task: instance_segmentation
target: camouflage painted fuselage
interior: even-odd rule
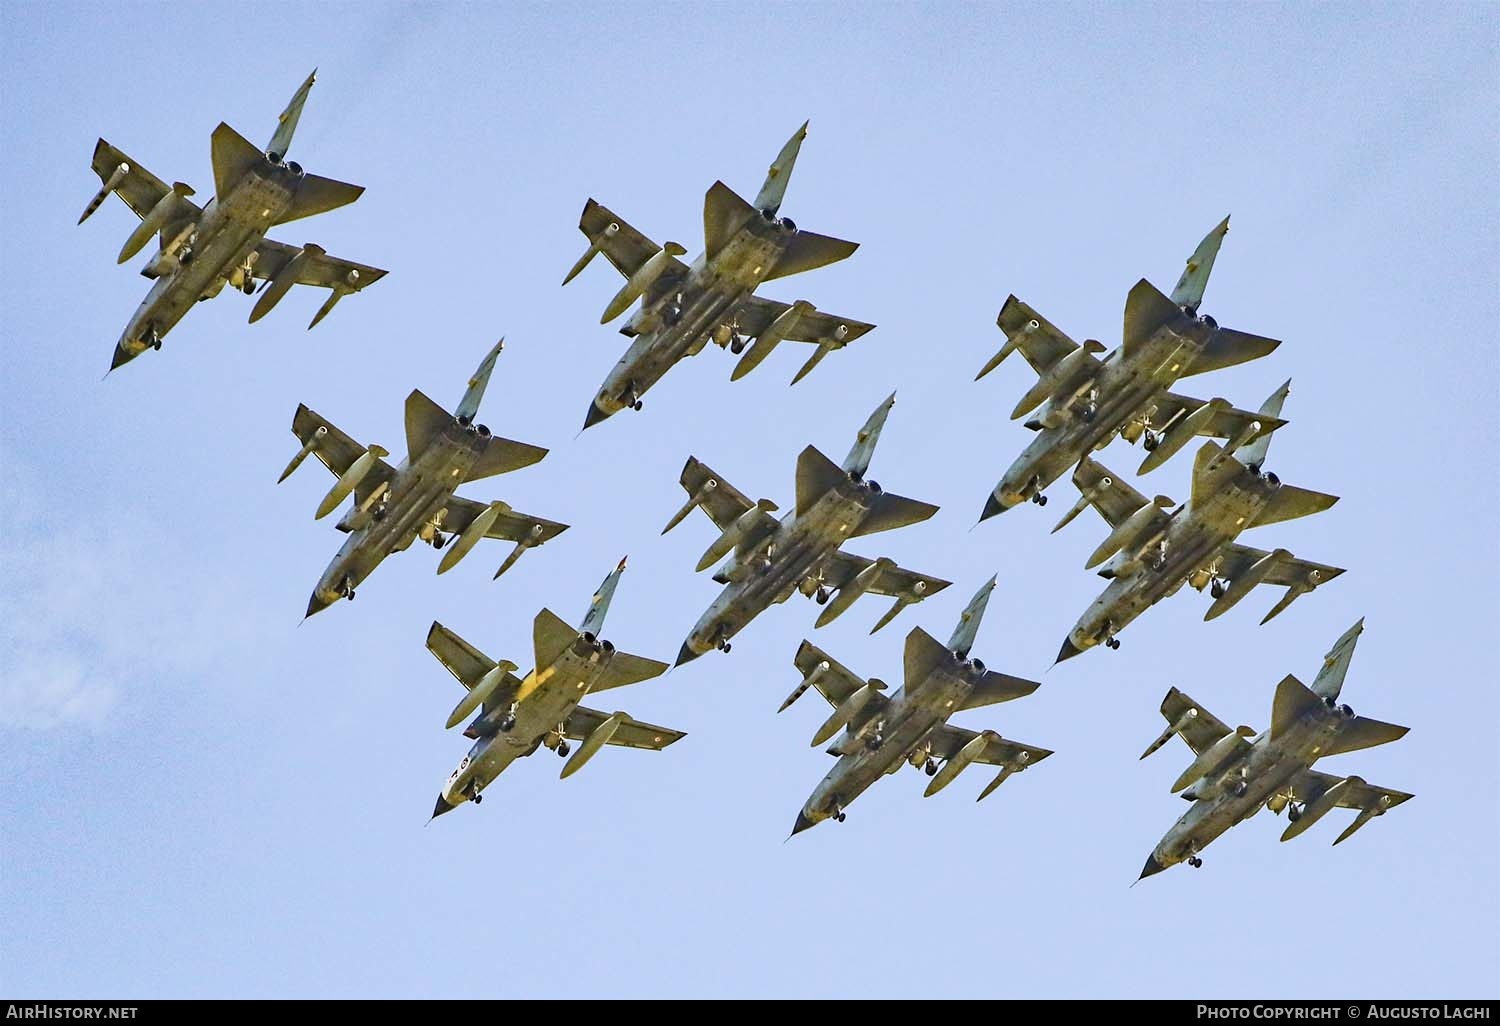
[[[342,519],[337,527],[350,535],[319,580],[309,604],[308,616],[330,605],[362,583],[389,554],[407,548],[417,536],[428,542],[443,527],[442,516],[456,488],[464,482],[488,439],[473,425],[463,426],[455,418],[414,461],[405,461],[397,468],[386,495],[361,508],[357,503]]]
[[[1212,339],[1218,327],[1211,319],[1184,313],[1160,328],[1127,358],[1118,348],[1101,364],[1096,376],[1066,396],[1049,398],[1027,421],[1027,425],[1040,425],[1037,435],[1010,467],[992,493],[1002,510],[1024,503],[1072,470],[1082,458],[1109,445],[1115,434],[1137,423],[1143,427],[1153,415],[1155,401],[1178,380]],[[1094,409],[1091,417],[1085,415],[1091,405]]]
[[[1280,484],[1273,476],[1257,474],[1235,462],[1242,470],[1211,491],[1199,505],[1189,504],[1172,513],[1162,534],[1141,544],[1133,542],[1113,558],[1100,573],[1114,572],[1114,577],[1071,630],[1068,641],[1081,652],[1111,638],[1157,601],[1173,595],[1188,581],[1199,591],[1216,575],[1218,556],[1259,514]]]
[[[302,173],[299,168],[264,160],[247,172],[225,197],[215,197],[205,207],[186,246],[191,251],[185,263],[174,253],[158,253],[142,272],[157,279],[119,338],[112,367],[121,366],[150,347],[153,334],[157,341],[166,336],[196,302],[215,296],[231,278],[238,287],[243,281],[242,267],[273,225],[291,208]]]
[[[535,670],[523,680],[513,696],[499,695],[467,728],[464,735],[478,739],[445,784],[440,796],[450,806],[458,806],[483,790],[516,759],[530,755],[543,744],[554,750],[561,737],[559,729],[607,669],[615,651],[612,645],[581,634],[549,667]],[[502,732],[500,722],[511,714],[515,725]]]
[[[679,361],[702,350],[716,326],[733,323],[735,309],[758,288],[785,252],[797,231],[790,221],[774,219],[757,212],[714,257],[700,256],[679,282],[671,282],[657,301],[636,311],[621,332],[634,337],[630,346],[609,374],[593,400],[598,419],[612,415],[638,399]]]
[[[1277,813],[1290,797],[1289,782],[1316,762],[1321,753],[1328,750],[1350,716],[1328,704],[1319,704],[1289,726],[1280,737],[1273,740],[1267,731],[1255,739],[1247,753],[1190,785],[1183,795],[1194,802],[1187,812],[1172,826],[1153,851],[1152,857],[1162,869],[1179,863],[1195,855],[1236,824],[1252,816],[1269,802]],[[1243,794],[1234,793],[1241,782],[1245,785]]]
[[[934,728],[942,725],[955,710],[961,707],[974,688],[968,676],[972,664],[951,656],[925,677],[913,692],[903,688],[894,695],[884,714],[864,723],[857,734],[846,730],[830,750],[840,754],[837,762],[819,784],[803,806],[799,823],[815,824],[842,812],[880,777],[898,771],[904,763],[921,768],[928,758],[926,738]],[[881,739],[879,744],[870,744],[877,733]]]
[[[729,580],[718,598],[701,617],[682,648],[698,656],[733,638],[743,627],[771,605],[784,601],[800,586],[809,596],[816,590],[820,567],[864,522],[878,493],[869,481],[857,482],[847,476],[802,514],[788,513],[774,533],[751,552],[741,553],[732,559]]]

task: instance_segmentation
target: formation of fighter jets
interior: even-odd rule
[[[1287,589],[1261,623],[1344,570],[1239,544],[1241,531],[1325,511],[1338,497],[1282,483],[1265,465],[1290,381],[1251,413],[1219,397],[1204,401],[1170,391],[1180,379],[1267,356],[1280,342],[1222,327],[1198,309],[1228,224],[1227,217],[1197,246],[1170,297],[1142,278],[1126,295],[1120,347],[1075,342],[1012,294],[998,316],[1006,340],[976,381],[1018,350],[1038,376],[1011,412],[1036,434],[988,495],[980,521],[1028,501],[1046,505],[1046,490],[1068,472],[1080,496],[1054,532],[1092,505],[1111,529],[1085,563],[1109,583],[1063,640],[1058,663],[1099,645],[1116,649],[1125,626],[1186,584],[1213,597],[1204,619],[1217,618],[1263,582]],[[807,124],[782,147],[753,203],[716,181],[704,199],[704,254],[688,266],[680,243],[656,244],[590,198],[579,223],[589,247],[564,278],[566,285],[600,253],[627,279],[600,319],[607,324],[638,304],[621,329],[630,345],[590,401],[584,428],[631,407],[675,364],[712,343],[739,356],[731,380],[753,371],[784,340],[815,347],[792,383],[874,326],[755,295],[761,283],[843,260],[857,244],[801,230],[779,212]],[[297,283],[330,289],[310,328],[342,298],[380,279],[386,272],[330,256],[314,243],[294,248],[265,238],[273,226],[351,203],[363,189],[307,173],[285,158],[315,76],[309,76],[290,101],[264,151],[222,123],[211,136],[215,197],[200,208],[183,182],[168,186],[101,138],[91,164],[103,183],[79,223],[114,193],[140,218],[118,256],[126,262],[157,238],[158,249],[141,272],[155,282],[114,348],[111,370],[160,344],[193,304],[232,286],[250,296],[262,282],[249,319],[259,320]],[[683,641],[676,665],[722,651],[760,614],[798,592],[823,606],[814,626],[825,626],[866,593],[894,599],[870,633],[952,582],[842,550],[848,540],[925,522],[939,507],[887,491],[868,475],[874,451],[895,400],[894,393],[870,414],[841,464],[809,444],[796,459],[792,508],[750,498],[694,456],[679,476],[687,498],[662,533],[701,509],[719,531],[696,564],[723,588]],[[337,478],[315,512],[320,520],[353,498],[335,526],[348,537],[313,589],[308,617],[355,593],[385,558],[419,540],[442,550],[437,573],[449,571],[485,537],[514,543],[494,577],[568,525],[455,494],[462,485],[539,463],[549,450],[496,435],[476,418],[503,340],[481,360],[453,413],[415,389],[405,403],[406,459],[394,468],[379,444],[361,444],[303,404],[292,417],[299,448],[280,480],[314,454]],[[992,576],[970,600],[946,646],[918,626],[907,635],[899,689],[858,675],[805,639],[792,659],[801,679],[780,710],[815,688],[834,709],[811,739],[838,760],[796,815],[793,835],[827,819],[843,822],[849,805],[880,778],[908,764],[932,777],[924,793],[936,794],[973,762],[999,768],[978,798],[1053,752],[948,723],[953,713],[1031,695],[1039,682],[989,669],[970,653],[996,582]],[[1172,789],[1194,803],[1151,853],[1141,878],[1181,862],[1201,866],[1200,851],[1225,830],[1265,808],[1289,818],[1283,841],[1300,834],[1335,806],[1358,810],[1338,842],[1411,795],[1313,771],[1315,760],[1396,740],[1407,728],[1357,716],[1338,700],[1363,620],[1336,641],[1310,689],[1290,674],[1276,688],[1269,730],[1232,729],[1173,687],[1160,708],[1169,725],[1146,755],[1180,735],[1195,755]],[[582,705],[593,694],[660,676],[669,664],[620,651],[599,633],[626,565],[623,559],[599,587],[577,628],[544,607],[533,622],[534,669],[520,678],[514,662],[492,659],[441,623],[432,622],[426,645],[466,690],[447,720],[475,743],[440,791],[433,817],[473,801],[512,761],[544,747],[567,759],[560,776],[570,776],[606,745],[660,750],[684,733]],[[1148,474],[1201,435],[1186,502],[1141,493],[1093,457],[1118,436],[1147,450],[1138,474]]]

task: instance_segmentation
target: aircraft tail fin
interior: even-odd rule
[[[764,279],[768,281],[785,277],[828,265],[845,259],[858,249],[858,243],[806,231],[798,231]]]
[[[867,472],[879,437],[895,399],[894,392],[875,409],[857,434],[856,439],[842,465],[843,470],[854,476],[863,477]]]
[[[628,557],[621,559],[618,565],[602,582],[593,595],[588,609],[580,626],[580,632],[599,636],[606,618],[612,599],[620,578],[626,568]]]
[[[578,637],[577,631],[549,609],[543,608],[535,617],[533,631],[534,652],[536,672],[539,676],[545,668],[552,666],[561,655]]]
[[[503,349],[505,340],[503,336],[482,360],[468,381],[466,391],[457,408],[455,415],[466,423],[471,422],[476,415],[495,364]]]
[[[1401,738],[1409,731],[1408,727],[1359,716],[1355,716],[1344,724],[1326,750],[1319,754],[1323,757],[1336,755],[1381,745]]]
[[[1253,440],[1235,451],[1235,458],[1245,465],[1258,470],[1265,462],[1273,432],[1258,433]],[[1263,402],[1258,411],[1261,415],[1271,418],[1279,418],[1285,401],[1290,391],[1291,380],[1289,378]]]
[[[1200,243],[1188,260],[1185,268],[1170,298],[1174,305],[1196,311],[1199,307],[1218,252],[1229,227],[1230,218],[1226,216]]]
[[[337,208],[353,202],[362,195],[365,187],[311,174],[304,174],[296,185],[292,204],[276,223],[283,224]]]
[[[1273,739],[1280,737],[1310,710],[1323,704],[1321,699],[1294,675],[1288,674],[1278,685],[1274,698],[1270,732]]]
[[[849,537],[860,537],[883,532],[925,521],[933,516],[940,509],[936,505],[883,491],[875,499],[870,510],[857,528]]]
[[[985,612],[990,595],[996,584],[997,576],[992,576],[975,594],[961,614],[947,647],[961,658],[967,658],[977,636],[977,632]]]
[[[211,135],[211,155],[216,193],[219,198],[224,198],[244,176],[249,171],[260,164],[264,157],[259,149],[225,123],[221,122]]]
[[[844,472],[816,447],[808,445],[799,456],[796,471],[796,513],[801,516],[829,491],[844,480]]]
[[[778,212],[783,200],[785,191],[807,130],[809,122],[805,122],[784,145],[769,169],[765,180],[752,205],[756,211],[764,211],[773,216]]]
[[[709,258],[715,256],[756,213],[756,209],[721,181],[716,181],[705,196],[704,219],[705,255]]]
[[[288,151],[305,103],[316,78],[316,68],[303,82],[278,118],[278,125],[266,149],[267,153],[273,161],[278,162],[284,159]]]
[[[1359,637],[1363,630],[1364,620],[1362,618],[1336,641],[1324,658],[1323,664],[1312,686],[1312,690],[1321,697],[1331,699],[1338,698]]]

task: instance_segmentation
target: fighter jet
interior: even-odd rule
[[[1271,353],[1279,341],[1219,327],[1211,316],[1197,314],[1206,284],[1229,220],[1225,218],[1198,246],[1170,298],[1143,279],[1130,290],[1125,307],[1122,347],[1099,360],[1105,346],[1092,338],[1080,346],[1012,294],[1007,300],[997,320],[1008,341],[977,375],[978,381],[1018,349],[1040,377],[1016,405],[1011,416],[1015,420],[1035,410],[1024,426],[1038,434],[1006,472],[985,503],[981,522],[1029,499],[1045,506],[1045,489],[1091,452],[1106,447],[1117,432],[1130,443],[1140,440],[1148,453],[1139,471],[1143,475],[1161,464],[1199,434],[1231,439],[1230,449],[1271,432],[1284,423],[1236,409],[1220,397],[1206,402],[1168,391],[1179,378],[1242,363]]]
[[[91,165],[104,184],[78,220],[81,225],[113,191],[142,219],[120,250],[118,262],[123,263],[141,251],[155,234],[160,248],[140,273],[155,282],[118,341],[111,363],[111,371],[151,348],[160,349],[162,340],[197,301],[213,298],[228,284],[248,295],[254,292],[256,278],[265,283],[248,319],[253,323],[272,309],[295,283],[331,289],[330,294],[309,325],[316,326],[343,296],[360,290],[386,275],[384,270],[330,256],[319,246],[310,242],[299,248],[265,238],[269,228],[347,205],[362,195],[363,187],[305,173],[297,163],[286,161],[286,153],[317,72],[307,77],[279,118],[278,126],[264,152],[222,122],[211,135],[215,196],[202,208],[191,200],[195,190],[180,181],[169,186],[102,138],[96,146]]]
[[[871,330],[873,325],[824,314],[802,299],[790,304],[754,297],[759,284],[840,261],[854,252],[858,244],[799,230],[791,219],[776,216],[808,125],[804,123],[781,150],[753,204],[718,181],[707,191],[704,213],[705,252],[689,267],[678,260],[687,250],[675,241],[659,246],[592,199],[586,203],[579,225],[590,246],[563,280],[566,286],[600,251],[628,281],[606,307],[600,323],[613,321],[639,298],[642,304],[620,330],[633,341],[589,406],[585,429],[628,407],[641,409],[641,396],[681,359],[699,353],[709,341],[742,355],[730,377],[736,381],[760,364],[781,341],[790,340],[815,344],[815,351],[791,381],[794,385],[826,356]]]
[[[796,468],[796,508],[779,520],[772,515],[779,507],[767,498],[753,502],[695,457],[689,457],[679,481],[690,497],[663,529],[663,535],[700,507],[722,532],[696,564],[700,572],[728,555],[712,580],[725,586],[719,597],[704,613],[681,648],[675,666],[685,663],[713,649],[730,652],[732,638],[768,606],[785,601],[796,590],[826,606],[814,626],[826,626],[866,592],[895,597],[896,601],[871,630],[872,634],[893,619],[902,609],[944,589],[951,582],[903,570],[887,557],[872,560],[840,551],[844,541],[928,520],[939,507],[883,491],[866,473],[880,433],[895,398],[894,393],[870,415],[841,467],[811,445],[802,450]]]
[[[540,461],[549,450],[497,436],[474,420],[496,359],[504,347],[501,339],[478,366],[454,415],[418,390],[412,390],[404,405],[408,458],[395,469],[383,460],[390,452],[378,445],[362,446],[305,405],[298,406],[291,428],[303,445],[277,480],[284,481],[312,452],[338,479],[317,508],[316,519],[326,517],[352,493],[355,501],[336,526],[349,537],[322,575],[306,609],[308,617],[342,598],[354,599],[356,587],[391,553],[406,549],[417,537],[440,550],[449,539],[455,542],[438,564],[439,575],[455,566],[482,538],[507,539],[517,544],[495,573],[495,579],[509,569],[526,549],[540,545],[566,530],[568,526],[515,511],[504,502],[479,503],[453,494],[462,484],[522,468]]]
[[[1160,494],[1150,501],[1101,465],[1085,457],[1072,478],[1082,497],[1052,530],[1060,529],[1091,504],[1113,529],[1085,563],[1110,582],[1073,628],[1058,654],[1059,663],[1101,643],[1118,649],[1117,634],[1147,608],[1177,592],[1185,582],[1200,592],[1207,586],[1214,600],[1203,619],[1212,620],[1240,601],[1258,583],[1287,586],[1283,596],[1260,623],[1267,623],[1297,598],[1343,573],[1343,569],[1297,559],[1284,548],[1268,552],[1234,543],[1242,530],[1306,516],[1331,507],[1339,497],[1282,484],[1275,474],[1262,471],[1271,436],[1259,433],[1253,440],[1229,451],[1209,440],[1196,455],[1190,501],[1173,509],[1173,500]],[[1266,401],[1257,417],[1264,423],[1277,418],[1290,387],[1289,380]]]
[[[1196,756],[1171,789],[1194,803],[1156,846],[1141,872],[1142,880],[1181,862],[1200,868],[1202,850],[1227,830],[1266,807],[1275,815],[1286,809],[1289,824],[1280,839],[1285,842],[1303,832],[1334,807],[1357,809],[1358,816],[1332,843],[1339,844],[1372,819],[1413,796],[1370,785],[1358,776],[1341,777],[1313,771],[1312,766],[1320,758],[1380,745],[1404,736],[1409,728],[1355,715],[1350,706],[1336,704],[1363,623],[1360,619],[1330,649],[1311,689],[1289,673],[1277,686],[1270,729],[1257,737],[1247,725],[1232,730],[1175,687],[1167,693],[1160,710],[1170,726],[1142,753],[1142,759],[1161,748],[1175,733],[1181,736]]]
[[[597,589],[581,626],[576,630],[548,609],[541,609],[534,622],[535,669],[523,679],[515,677],[516,663],[492,660],[437,621],[432,624],[426,646],[468,691],[449,717],[446,727],[451,728],[477,709],[481,711],[463,733],[476,742],[445,783],[432,814],[435,818],[470,800],[481,803],[483,790],[515,759],[530,755],[542,745],[565,757],[570,753],[569,739],[583,742],[561,771],[562,779],[574,774],[606,743],[659,751],[684,736],[682,732],[642,723],[622,712],[602,713],[579,705],[588,694],[656,678],[668,668],[666,663],[621,652],[598,636],[626,560],[622,560]]]
[[[975,595],[961,616],[946,648],[918,626],[906,638],[903,686],[887,699],[884,681],[859,677],[804,639],[794,661],[804,678],[777,710],[782,712],[813,686],[836,708],[812,738],[813,747],[825,743],[842,729],[843,733],[827,751],[839,760],[814,791],[796,818],[792,836],[828,819],[844,822],[846,807],[882,776],[909,765],[932,777],[923,795],[930,797],[948,785],[965,767],[974,762],[999,766],[999,774],[981,791],[978,801],[992,793],[1005,779],[1053,753],[1006,740],[992,730],[975,732],[947,724],[952,713],[1030,695],[1039,683],[990,670],[969,655],[995,579],[991,578]]]

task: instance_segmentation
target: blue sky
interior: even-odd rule
[[[1493,996],[1500,990],[1496,549],[1497,17],[1493,5],[1226,5],[302,6],[229,20],[206,7],[8,4],[0,14],[5,209],[0,454],[5,480],[0,568],[0,989],[35,996]],[[1070,490],[969,532],[989,488],[1030,436],[1006,415],[1032,377],[1018,359],[976,385],[971,377],[1001,341],[993,317],[1013,291],[1073,335],[1117,343],[1124,293],[1142,275],[1169,289],[1199,238],[1228,212],[1234,218],[1202,308],[1224,324],[1286,340],[1272,357],[1183,385],[1251,407],[1290,375],[1294,388],[1268,465],[1287,481],[1344,497],[1330,512],[1245,537],[1351,570],[1264,628],[1269,590],[1210,624],[1188,590],[1140,618],[1122,642],[1046,673],[1035,696],[959,719],[1058,752],[977,807],[978,773],[928,801],[911,770],[881,782],[835,824],[781,843],[830,760],[806,742],[825,713],[805,702],[777,716],[803,636],[865,675],[896,676],[904,634],[917,624],[942,637],[983,578],[1000,575],[974,654],[1005,671],[1037,677],[1101,582],[1081,566],[1103,531],[1093,514],[1049,537]],[[930,523],[851,545],[956,582],[872,639],[873,599],[814,635],[815,606],[793,598],[742,633],[733,649],[602,701],[690,734],[665,754],[610,750],[565,783],[544,755],[515,765],[476,807],[422,826],[467,741],[441,729],[457,687],[421,644],[436,617],[494,656],[529,665],[531,616],[544,604],[572,620],[621,554],[631,556],[606,632],[621,647],[668,660],[717,588],[690,568],[713,533],[700,515],[662,539],[690,452],[752,496],[790,500],[795,454],[809,441],[839,458],[868,411],[894,387],[899,394],[872,470],[886,487],[944,506]],[[763,289],[880,326],[789,390],[802,354],[780,353],[732,386],[730,357],[712,349],[675,371],[631,414],[574,438],[589,399],[625,342],[596,318],[619,282],[601,261],[563,291],[557,282],[584,246],[576,216],[592,195],[652,237],[701,249],[701,195],[717,177],[749,196],[790,131],[812,121],[783,211],[804,227],[863,243],[849,261]],[[256,326],[233,291],[194,309],[163,346],[101,383],[113,343],[149,283],[111,259],[135,220],[117,200],[74,228],[97,183],[87,164],[100,134],[161,177],[211,189],[208,134],[223,119],[257,142],[311,67],[320,72],[291,154],[309,170],[369,187],[358,204],[275,232],[392,272],[306,333],[321,296],[297,292]],[[575,526],[492,584],[504,546],[485,548],[439,580],[430,549],[396,555],[347,603],[298,627],[308,594],[341,538],[311,512],[331,480],[313,463],[278,488],[299,400],[362,440],[402,450],[401,401],[414,385],[452,408],[474,364],[499,334],[509,339],[481,414],[500,433],[553,448],[542,465],[465,489]],[[1360,615],[1368,621],[1344,696],[1358,711],[1413,727],[1402,742],[1322,764],[1418,796],[1335,850],[1335,817],[1288,845],[1264,813],[1211,846],[1204,865],[1127,887],[1184,804],[1167,793],[1188,754],[1179,742],[1142,764],[1166,688],[1178,685],[1228,722],[1265,726],[1275,682],[1290,671],[1309,681],[1328,645]],[[1179,456],[1146,485],[1185,498],[1190,460]],[[1117,441],[1102,461],[1128,473],[1141,457]]]

